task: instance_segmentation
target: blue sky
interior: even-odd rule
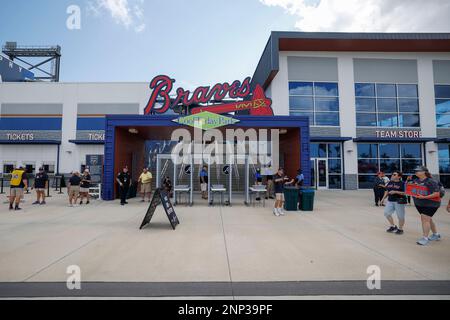
[[[244,78],[252,75],[265,45],[272,30],[371,32],[450,32],[450,1],[446,0],[280,0],[32,0],[2,1],[0,8],[0,42],[17,41],[19,45],[49,45],[58,44],[62,46],[61,81],[140,81],[149,82],[156,74],[166,74],[177,79],[177,84],[187,88]],[[69,15],[65,12],[70,5],[77,5],[81,10],[81,30],[70,30],[65,26]]]
[[[39,0],[41,1],[16,0],[2,3],[0,13],[0,40],[3,45],[5,41],[16,41],[20,44],[37,45],[58,44],[62,46],[61,81],[150,81],[156,74],[167,74],[177,79],[179,85],[192,86],[241,79],[252,75],[263,49],[272,30],[293,30],[295,17],[286,15],[283,9],[265,6],[257,0],[229,0],[225,1],[205,0],[181,1],[158,0],[136,1],[143,14],[140,18],[133,14],[132,23],[125,19],[116,19],[104,7],[99,7],[100,14],[91,8],[98,4],[94,1]],[[81,9],[81,30],[66,29],[67,6],[77,4]],[[139,33],[136,29],[145,24],[145,29]],[[129,2],[129,7],[133,11],[133,3]]]

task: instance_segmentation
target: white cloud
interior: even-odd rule
[[[444,0],[330,0],[258,0],[265,5],[284,8],[287,13],[299,17],[294,28],[304,31],[323,31],[362,32],[450,32],[450,0]]]
[[[94,0],[88,2],[87,10],[92,13],[96,16],[100,16],[104,13],[109,14],[117,24],[122,25],[128,29],[132,26],[137,33],[142,32],[145,28],[145,24],[142,22],[144,17],[144,12],[143,8],[144,0]]]

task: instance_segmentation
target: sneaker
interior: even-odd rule
[[[377,203],[374,205],[378,207],[380,205]]]
[[[401,229],[397,229],[394,233],[398,235],[401,235],[405,232]]]
[[[143,200],[142,198],[141,202],[145,202],[144,198]]]
[[[425,237],[423,237],[416,242],[419,245],[425,246],[426,245],[429,243],[429,239]]]
[[[46,203],[47,202],[43,201],[39,204],[41,205],[45,205]]]
[[[38,201],[36,201],[31,204],[33,205],[37,205],[41,203]]]
[[[78,204],[82,205],[83,203],[83,201],[79,201],[81,202]]]
[[[17,211],[21,210],[23,209],[19,207],[15,207],[14,210]]]
[[[284,216],[285,214],[282,208],[279,208],[278,211],[280,215]]]
[[[428,237],[429,241],[440,241],[441,239],[441,235],[438,233],[434,234],[432,234],[429,238]]]
[[[389,227],[386,231],[386,232],[393,233],[397,231],[398,230],[397,226],[393,226]]]
[[[89,204],[90,202],[91,201],[87,200],[86,204]]]
[[[13,210],[14,209],[12,205],[10,205],[9,208],[9,210]]]
[[[266,195],[265,200],[268,200],[268,197]]]
[[[275,208],[274,207],[273,212],[275,216],[279,216],[280,215],[277,208]]]

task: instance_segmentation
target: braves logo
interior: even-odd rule
[[[195,105],[202,105],[212,100],[217,101],[221,101],[227,96],[232,99],[242,98],[243,99],[251,95],[250,84],[250,77],[248,77],[241,83],[238,79],[230,84],[226,82],[222,84],[215,84],[212,88],[208,86],[196,88],[193,93],[180,87],[176,91],[177,94],[175,99],[171,100],[170,96],[175,80],[165,75],[158,75],[150,83],[149,87],[152,91],[150,98],[144,110],[144,114],[165,113],[170,107],[172,109],[180,103],[186,106]],[[272,100],[266,97],[261,86],[257,85],[253,93],[252,99],[247,101],[241,101],[224,104],[200,107],[192,108],[191,113],[193,114],[205,111],[216,113],[224,113],[245,110],[249,110],[250,115],[273,115],[273,111],[271,107]],[[162,103],[157,106],[157,102]]]

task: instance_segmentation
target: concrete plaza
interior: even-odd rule
[[[418,283],[426,283],[425,295],[432,294],[444,296],[450,294],[450,216],[442,206],[434,217],[443,240],[423,247],[417,245],[416,241],[421,235],[420,218],[413,206],[407,206],[405,234],[400,236],[386,233],[387,224],[383,215],[383,208],[373,206],[372,192],[362,191],[321,191],[317,192],[314,212],[287,212],[286,216],[276,217],[271,212],[273,200],[266,201],[266,206],[247,207],[234,201],[233,206],[209,206],[197,196],[194,206],[177,205],[175,209],[181,223],[174,232],[161,206],[158,207],[151,223],[146,229],[138,230],[148,205],[132,198],[124,208],[115,202],[92,201],[90,205],[68,207],[66,196],[53,193],[46,206],[31,206],[35,195],[26,195],[20,212],[9,211],[5,203],[0,209],[0,296],[7,297],[12,285],[27,291],[30,285],[67,283],[67,266],[76,265],[81,268],[81,281],[87,284],[124,283],[134,290],[139,283],[160,284],[185,284],[185,289],[177,296],[229,296],[219,288],[231,283],[241,284],[241,292],[237,289],[236,296],[298,295],[283,291],[290,283],[325,284],[320,291],[306,285],[306,293],[325,295],[348,295],[352,290],[334,291],[332,283],[339,289],[356,282],[360,287],[368,279],[367,268],[373,265],[380,267],[382,281],[396,290],[385,293],[394,295],[421,294],[420,289],[407,291]],[[246,283],[253,288],[265,283],[272,283],[271,290],[246,290]],[[151,294],[150,286],[142,292]],[[401,282],[406,286],[394,287]],[[1,194],[2,203],[7,198]],[[202,284],[212,285],[205,289]],[[448,202],[448,193],[443,201]]]

